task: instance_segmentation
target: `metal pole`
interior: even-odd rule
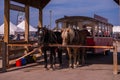
[[[119,13],[118,11],[119,17],[118,15],[119,20],[118,21],[120,22],[120,5],[119,7],[118,5],[119,9],[118,7],[119,11],[118,9]],[[120,23],[119,23],[118,25],[120,25]]]
[[[51,23],[52,19],[52,10],[48,11],[50,12],[50,24],[49,29],[51,29],[51,25],[52,21]]]

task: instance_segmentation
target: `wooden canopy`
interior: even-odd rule
[[[51,1],[49,0],[10,0],[13,1],[27,5],[34,7],[39,9],[40,7],[43,8]]]
[[[39,17],[37,18],[39,18],[38,22],[38,26],[41,27],[42,27],[43,14],[42,11],[45,6],[51,1],[49,0],[4,0],[4,39],[3,44],[4,42],[3,55],[4,53],[3,59],[3,63],[4,71],[6,71],[7,67],[6,67],[9,63],[9,45],[7,44],[14,44],[18,43],[16,44],[19,45],[21,44],[22,46],[27,47],[26,45],[27,45],[28,42],[29,44],[29,7],[33,7],[38,9],[39,11],[39,15],[38,13]],[[23,44],[15,42],[15,41],[12,43],[11,43],[9,39],[10,33],[9,35],[10,29],[10,23],[9,25],[10,19],[10,12],[11,8],[13,10],[21,11],[25,13],[25,37],[24,46]],[[11,5],[11,1],[20,3],[26,6],[22,7],[24,6],[19,6],[19,5],[12,3]]]
[[[113,0],[119,5],[120,5],[120,0]]]
[[[27,41],[28,43],[29,39],[29,7],[33,7],[38,9],[39,11],[39,15],[38,13],[39,17],[38,26],[41,27],[42,27],[42,11],[45,6],[51,1],[49,0],[5,0],[4,5],[4,25],[5,23],[4,27],[5,25],[4,30],[4,42],[9,43],[9,25],[10,17],[9,19],[10,15],[10,9],[20,11],[25,12],[25,41]],[[26,6],[24,7],[20,6],[16,4],[11,4],[10,1],[21,3],[22,4]]]

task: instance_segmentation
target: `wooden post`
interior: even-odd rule
[[[25,41],[27,41],[28,43],[29,37],[29,5],[25,5]]]
[[[27,41],[28,43],[29,39],[29,5],[25,5],[25,41]],[[24,51],[24,53],[25,55],[28,51],[28,47],[27,46],[23,46],[27,49]]]
[[[8,44],[9,40],[9,23],[10,19],[9,21],[10,9],[9,11],[10,7],[10,0],[5,0],[4,3],[4,42],[7,42]]]
[[[8,59],[7,55],[8,57],[7,52],[7,44],[4,42],[1,43],[2,47],[1,45],[2,58],[2,72],[6,72],[7,71]]]
[[[114,45],[113,58],[113,74],[118,74],[118,65],[117,52],[117,44]]]
[[[10,0],[6,0],[4,1],[4,41],[6,45],[9,43],[9,32],[10,30],[9,30],[9,27],[10,27],[9,21],[10,22],[9,16],[10,17]],[[4,61],[3,64],[4,64],[3,67],[5,68],[6,67],[9,65],[9,58],[8,58],[9,56],[8,56],[8,53],[9,51],[8,51],[8,46],[3,47],[5,48],[5,51],[3,51],[3,53],[4,55],[3,55],[4,56],[3,59],[5,59],[3,60]],[[4,49],[3,49],[4,50]],[[5,61],[4,60],[5,60]],[[4,71],[4,70],[3,70]]]
[[[39,19],[38,26],[40,29],[43,25],[42,22],[43,24],[42,19],[42,8],[39,8]]]

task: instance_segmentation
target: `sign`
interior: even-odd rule
[[[17,24],[21,23],[24,19],[24,13],[22,12],[18,12],[18,19]]]
[[[108,23],[108,19],[98,15],[94,14],[94,19],[98,20],[102,22]]]

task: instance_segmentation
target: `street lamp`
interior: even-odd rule
[[[52,10],[48,11],[50,12],[50,23],[49,28],[51,29],[52,17]]]

